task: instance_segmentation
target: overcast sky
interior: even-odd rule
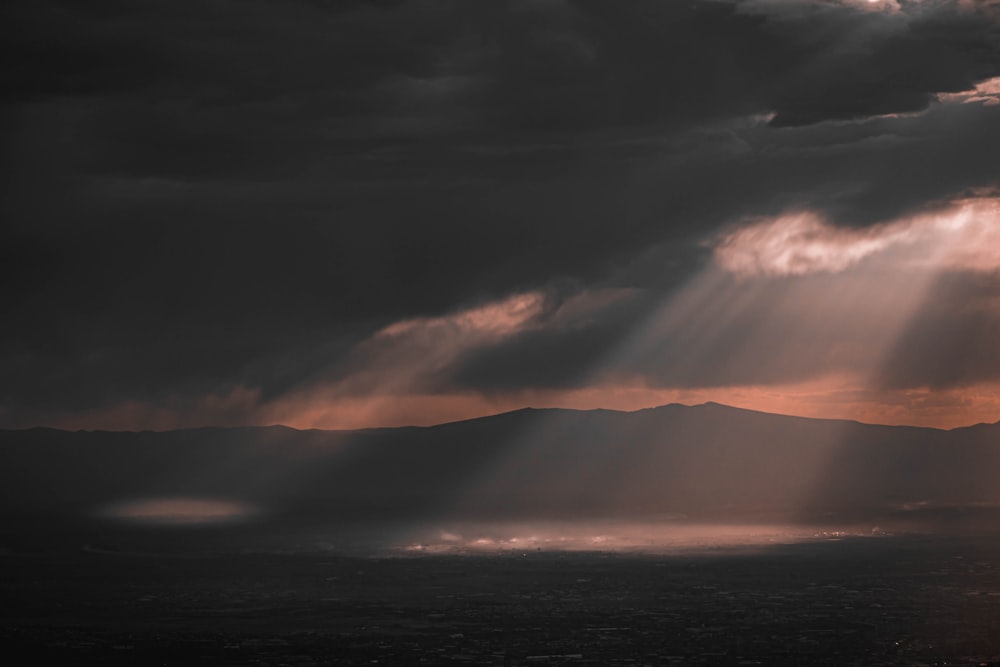
[[[949,427],[1000,418],[1000,3],[986,0],[404,1],[300,1],[22,0],[2,5],[3,223],[0,269],[5,293],[0,341],[0,425],[122,429],[273,423],[326,428],[433,423],[527,406],[631,408],[708,400],[785,413]]]

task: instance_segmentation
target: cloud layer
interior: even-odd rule
[[[922,295],[898,309],[900,346],[870,373],[881,385],[913,389],[1000,380],[995,353],[976,342],[963,360],[926,351],[949,337],[985,342],[997,312],[995,204],[1000,148],[1000,18],[996,2],[780,0],[653,2],[403,0],[398,2],[214,1],[187,6],[153,0],[87,3],[23,0],[0,9],[7,63],[3,89],[2,277],[8,296],[0,345],[0,425],[245,423],[305,414],[345,414],[381,395],[368,424],[390,423],[403,386],[416,406],[453,399],[480,410],[562,392],[677,391],[801,382],[828,372],[855,372],[875,357],[842,350],[888,347],[841,320],[837,345],[820,334],[830,317],[794,310],[814,287],[823,299],[852,290],[840,316],[868,317],[889,292],[863,298],[872,271],[916,271]],[[798,324],[797,353],[726,365],[707,360],[754,356],[739,340],[771,337],[785,320]],[[627,353],[628,343],[657,338],[676,361]],[[945,239],[944,219],[964,206],[975,220]],[[680,311],[691,317],[663,332],[650,323],[674,321]],[[733,275],[708,278],[717,263]],[[923,302],[944,293],[949,306]],[[767,285],[778,277],[806,282]]]

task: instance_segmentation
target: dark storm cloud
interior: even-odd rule
[[[984,3],[969,3],[964,11],[955,12],[953,3],[900,1],[901,12],[858,12],[864,1],[852,3],[804,2],[786,14],[778,9],[772,15],[777,30],[784,21],[799,28],[801,39],[811,41],[804,59],[784,72],[768,98],[775,115],[770,123],[777,127],[809,124],[832,119],[848,119],[924,110],[934,98],[935,93],[966,90],[979,80],[996,76],[1000,42],[995,9]],[[875,3],[876,10],[896,3]]]
[[[17,409],[46,405],[72,407],[255,386],[267,397],[336,370],[357,343],[380,326],[402,318],[445,313],[519,290],[547,288],[560,280],[671,290],[701,265],[703,237],[738,218],[812,205],[846,224],[866,224],[996,181],[997,107],[934,103],[934,96],[1000,74],[997,25],[985,3],[902,3],[903,12],[875,13],[846,3],[696,2],[231,2],[149,2],[14,2],[4,6],[4,252],[3,280],[10,295],[0,355],[0,402]],[[536,332],[519,342],[523,358],[539,360],[566,341],[584,357],[606,349],[625,325],[609,323],[570,332]],[[863,121],[866,116],[925,110],[924,116]],[[656,263],[636,256],[657,247]],[[749,118],[772,112],[770,125]],[[509,384],[520,367],[508,360]]]

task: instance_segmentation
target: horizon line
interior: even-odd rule
[[[679,408],[694,409],[710,407],[719,407],[731,410],[775,417],[823,422],[849,423],[872,427],[901,428],[948,432],[984,426],[1000,425],[1000,420],[993,422],[979,422],[947,428],[906,424],[889,424],[863,421],[849,418],[817,417],[767,411],[733,405],[711,400],[692,404],[673,402],[629,410],[612,408],[579,408],[554,406],[538,407],[529,405],[519,408],[465,418],[427,424],[407,424],[383,426],[369,426],[354,428],[300,428],[281,423],[229,425],[210,424],[163,429],[76,429],[39,425],[15,428],[0,427],[0,432],[19,432],[37,430],[47,430],[71,433],[167,433],[202,430],[226,430],[280,428],[298,432],[316,432],[341,433],[382,430],[427,429],[500,417],[528,411],[590,413],[605,412],[631,415],[643,412],[668,408]]]

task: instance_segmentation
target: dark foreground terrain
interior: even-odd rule
[[[0,596],[3,600],[0,639],[7,655],[31,655],[37,664],[208,665],[442,664],[925,665],[1000,665],[1000,535],[890,536],[817,540],[745,551],[727,550],[658,554],[538,551],[508,551],[473,555],[348,556],[320,550],[286,553],[236,549],[114,553],[100,548],[15,548],[0,555]]]

